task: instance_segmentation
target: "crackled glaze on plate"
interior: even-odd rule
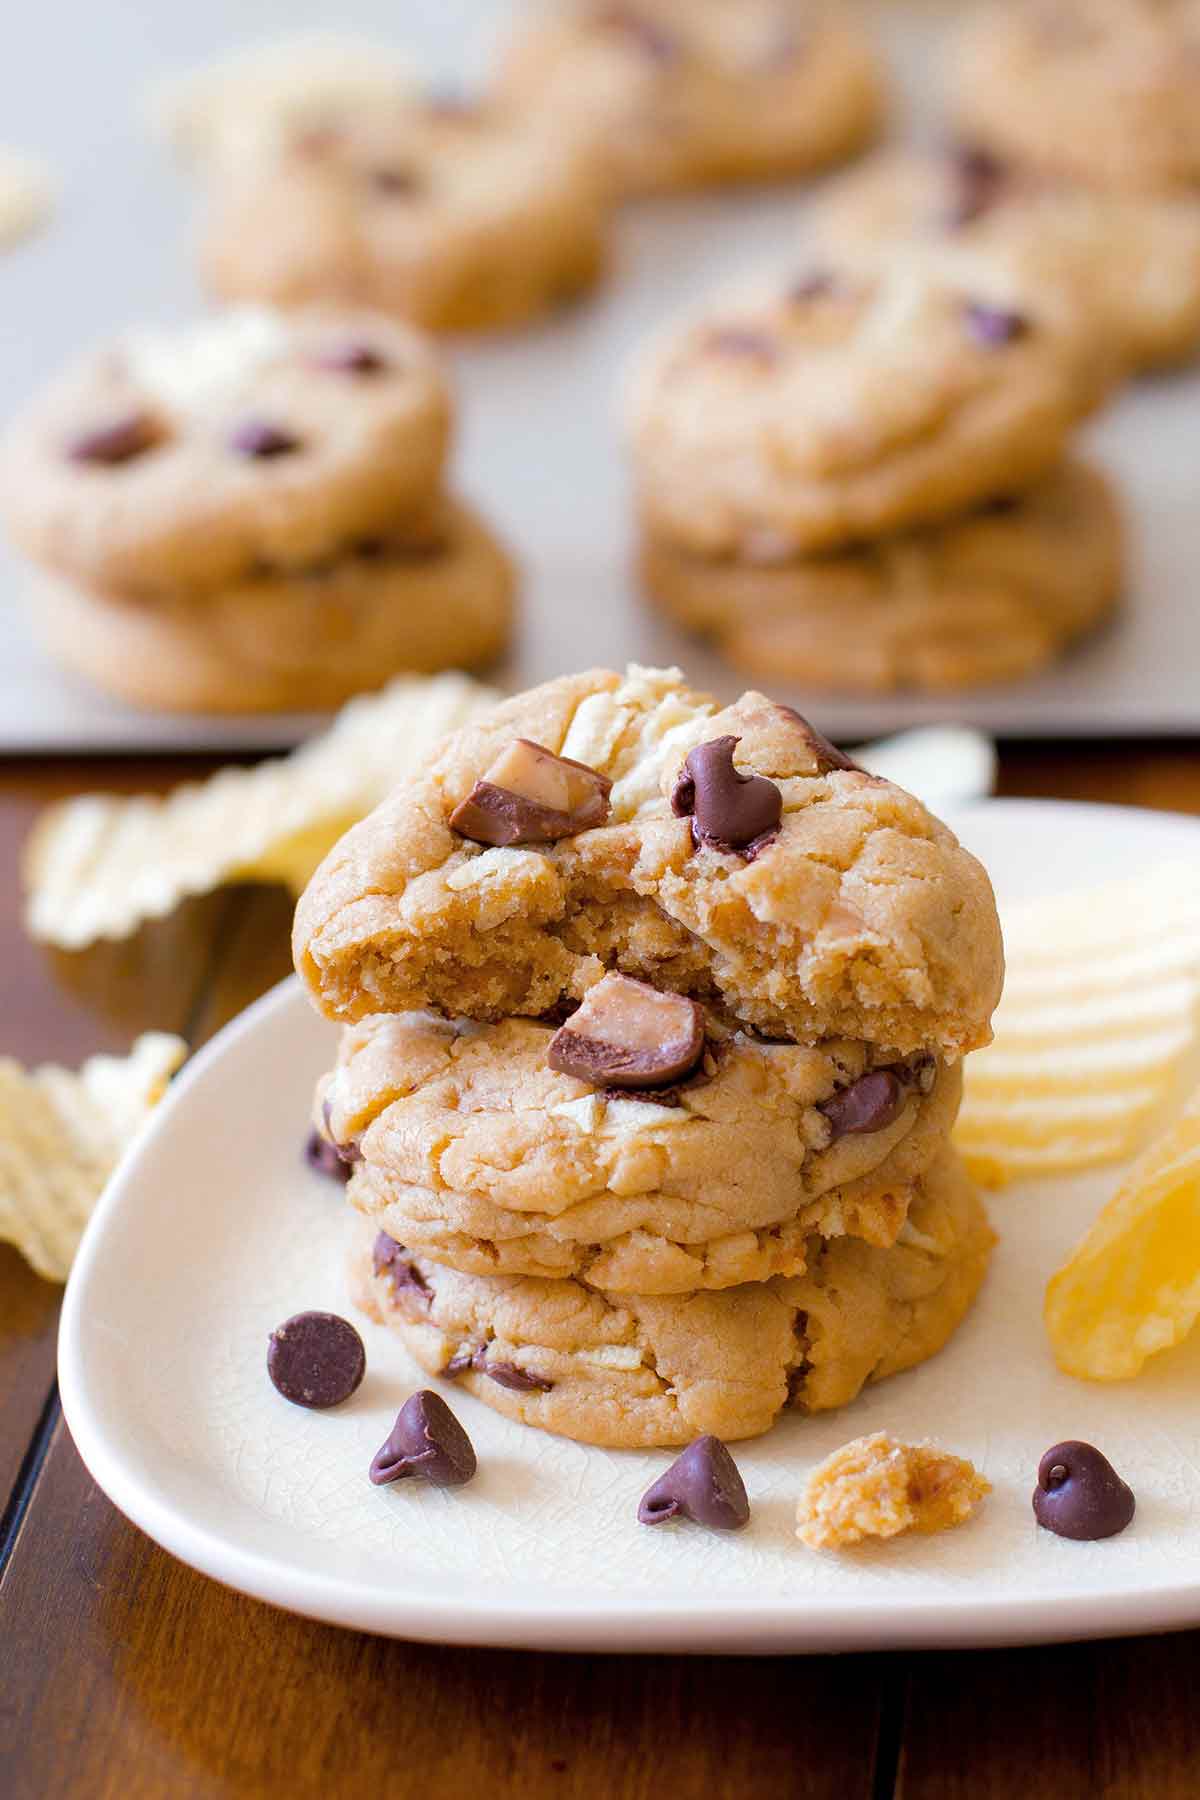
[[[312,1083],[333,1053],[334,1029],[313,1016],[294,984],[284,984],[238,1020],[197,1059],[101,1202],[67,1293],[59,1355],[67,1421],[96,1480],[131,1518],[178,1556],[226,1583],[299,1612],[398,1635],[467,1642],[586,1648],[799,1650],[938,1643],[983,1645],[1200,1623],[1195,1551],[1200,1539],[1200,1341],[1159,1360],[1135,1386],[1084,1386],[1054,1370],[1039,1319],[1044,1281],[1115,1184],[1119,1170],[1010,1188],[990,1202],[1001,1241],[981,1302],[947,1351],[923,1368],[874,1387],[842,1414],[787,1419],[765,1438],[736,1448],[754,1509],[750,1528],[736,1535],[636,1525],[636,1499],[671,1453],[604,1452],[525,1429],[442,1384],[479,1450],[480,1476],[465,1489],[443,1493],[414,1482],[373,1489],[366,1466],[421,1373],[386,1331],[363,1322],[369,1374],[349,1404],[323,1415],[288,1406],[267,1382],[266,1335],[285,1316],[308,1307],[350,1312],[342,1271],[343,1190],[308,1171],[300,1156]],[[995,1487],[978,1520],[950,1535],[871,1546],[840,1557],[807,1552],[793,1539],[794,1505],[809,1468],[849,1437],[883,1428],[902,1438],[929,1436],[977,1463]],[[951,821],[988,865],[1003,899],[1070,888],[1200,848],[1200,823],[1168,815],[1047,803],[986,802]],[[1041,1451],[1067,1436],[1097,1441],[1137,1491],[1137,1519],[1121,1539],[1069,1544],[1035,1528],[1029,1499]]]

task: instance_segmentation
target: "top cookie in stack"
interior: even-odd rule
[[[1027,672],[1113,605],[1119,561],[1114,506],[1101,480],[1062,463],[1069,432],[1105,393],[1117,363],[1091,322],[1052,289],[1033,291],[1012,265],[983,251],[938,246],[876,256],[817,248],[788,276],[724,300],[673,333],[642,370],[634,395],[632,430],[646,584],[654,599],[680,619],[729,642],[747,668],[848,689],[962,685]],[[1064,555],[1075,573],[1065,583],[1058,574]]]
[[[967,1309],[987,1263],[987,1223],[946,1146],[960,1098],[959,1057],[986,1039],[1002,973],[998,921],[985,872],[914,799],[855,766],[793,712],[753,693],[724,710],[667,670],[568,676],[509,702],[448,742],[427,773],[347,834],[314,877],[296,912],[296,964],[321,1010],[347,1021],[336,1067],[318,1087],[316,1126],[353,1166],[348,1196],[378,1239],[357,1264],[362,1303],[397,1327],[424,1366],[460,1377],[489,1403],[542,1426],[604,1443],[679,1442],[696,1430],[761,1431],[784,1405],[840,1405],[868,1379],[934,1353]]]

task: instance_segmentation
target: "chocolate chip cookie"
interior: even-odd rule
[[[1039,669],[1111,614],[1119,598],[1123,568],[1121,515],[1110,484],[1096,469],[1070,460],[1017,498],[932,526],[824,557],[760,563],[688,553],[647,529],[642,535],[639,558],[642,589],[668,616],[709,637],[742,671],[811,687],[850,692],[944,691],[1021,678]]]
[[[274,153],[228,169],[214,196],[202,251],[202,271],[213,289],[226,298],[264,300],[288,307],[316,300],[368,305],[440,332],[513,327],[577,295],[596,280],[604,260],[609,206],[603,179],[591,147],[536,114],[517,115],[461,101],[428,99],[407,105],[364,105],[280,144]]]
[[[963,137],[1005,156],[1044,164],[1098,185],[1147,191],[1193,193],[1200,183],[1200,4],[1195,0],[1007,0],[971,16],[961,31],[950,71],[951,102]]]
[[[959,1105],[961,1071],[925,1055],[886,1062],[874,1047],[841,1039],[805,1048],[727,1031],[696,1003],[610,974],[560,1028],[521,1018],[484,1026],[425,1014],[379,1015],[344,1030],[335,1070],[318,1085],[315,1126],[351,1160],[350,1200],[375,1225],[416,1252],[467,1273],[573,1277],[601,1289],[656,1294],[716,1288],[803,1271],[812,1244],[846,1233],[888,1247],[902,1228],[915,1183],[941,1151]],[[672,1040],[662,1025],[624,1012],[640,1001],[649,1010],[695,1012],[701,1030],[691,1067],[671,1074]],[[601,1052],[639,1035],[644,1046],[638,1086],[613,1086]],[[597,996],[604,996],[603,1025],[596,1025]],[[562,1072],[564,1061],[583,1068],[583,1075]]]
[[[641,368],[632,395],[632,451],[640,507],[651,529],[683,550],[761,561],[817,553],[940,520],[1031,485],[1059,461],[1071,426],[1096,403],[1116,368],[1112,349],[1079,313],[1050,292],[1033,290],[1003,261],[964,247],[921,247],[887,258],[816,254],[797,258],[794,271],[742,299],[714,305],[668,338]]]
[[[629,4],[593,0],[541,17],[510,49],[500,75],[500,92],[519,107],[539,109],[560,121],[564,130],[593,136],[620,191],[638,193],[805,172],[851,153],[874,133],[882,114],[883,86],[877,58],[855,22],[840,8],[812,0],[631,0]]]
[[[468,507],[444,499],[420,526],[365,538],[309,567],[253,575],[211,592],[144,598],[90,588],[46,575],[32,591],[34,627],[57,660],[120,698],[140,707],[209,713],[323,709],[338,706],[355,694],[376,688],[397,673],[475,667],[493,660],[507,643],[513,612],[514,573],[509,557],[488,528]]]
[[[987,1040],[1003,969],[994,897],[982,867],[915,798],[857,768],[796,713],[752,691],[727,708],[687,688],[679,672],[634,669],[563,677],[503,704],[486,721],[449,739],[420,779],[400,789],[342,839],[315,874],[298,906],[293,941],[297,967],[318,1008],[335,1019],[426,1009],[483,1020],[560,1014],[611,970],[704,1003],[731,1025],[808,1044],[840,1036],[906,1055],[920,1050],[950,1061]]]
[[[0,449],[0,502],[10,532],[27,553],[72,581],[133,599],[209,591],[256,577],[306,569],[360,540],[399,532],[424,518],[437,498],[450,427],[450,403],[439,364],[426,342],[400,324],[358,311],[322,309],[289,317],[255,310],[236,311],[181,332],[135,333],[84,360],[16,419]]]
[[[976,244],[1014,265],[1033,289],[1058,291],[1110,336],[1134,368],[1157,366],[1189,355],[1200,340],[1200,197],[1130,193],[1090,186],[1005,160],[987,150],[965,146],[941,155],[892,150],[838,181],[817,210],[813,223],[818,243],[853,253],[914,241]]]
[[[787,1408],[813,1413],[848,1404],[865,1384],[912,1367],[941,1350],[970,1308],[984,1276],[993,1239],[981,1202],[949,1150],[923,1178],[910,1215],[890,1250],[847,1237],[817,1242],[805,1275],[708,1292],[663,1296],[605,1295],[576,1281],[462,1274],[416,1254],[367,1224],[352,1263],[351,1289],[369,1315],[394,1327],[423,1369],[454,1381],[493,1408],[528,1424],[608,1448],[682,1444],[708,1431],[728,1441],[760,1434]]]

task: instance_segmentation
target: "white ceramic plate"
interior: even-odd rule
[[[425,1378],[384,1330],[363,1323],[369,1375],[350,1404],[326,1415],[290,1407],[268,1384],[263,1360],[269,1329],[301,1308],[350,1310],[340,1269],[344,1209],[339,1190],[307,1172],[300,1158],[312,1084],[332,1055],[334,1036],[290,982],[253,1007],[197,1057],[100,1203],[67,1292],[60,1344],[61,1399],[79,1450],[100,1485],[129,1517],[176,1556],[229,1585],[306,1615],[386,1633],[456,1642],[566,1648],[797,1651],[944,1643],[979,1646],[1200,1624],[1200,1340],[1156,1361],[1134,1386],[1081,1385],[1053,1369],[1039,1319],[1044,1280],[1114,1185],[1114,1172],[1008,1190],[991,1205],[1002,1238],[981,1302],[947,1351],[923,1368],[874,1387],[845,1413],[791,1420],[736,1452],[753,1504],[751,1526],[733,1537],[677,1525],[650,1531],[634,1522],[637,1497],[671,1453],[613,1453],[577,1445],[506,1421],[448,1383],[445,1389],[479,1450],[480,1477],[460,1492],[368,1484],[366,1467],[406,1395]],[[792,1537],[794,1502],[811,1465],[848,1438],[884,1427],[905,1438],[929,1436],[976,1461],[995,1486],[979,1518],[957,1532],[833,1556],[808,1553]],[[1200,848],[1200,822],[1132,809],[988,801],[953,820],[991,870],[1002,899],[1077,886]],[[1067,1543],[1034,1527],[1029,1494],[1042,1450],[1067,1436],[1098,1442],[1137,1490],[1137,1518],[1123,1537],[1096,1544]]]

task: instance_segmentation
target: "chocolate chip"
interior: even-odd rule
[[[351,341],[341,344],[336,344],[320,351],[312,358],[314,366],[326,371],[366,375],[379,373],[387,367],[387,361],[378,350],[368,344],[358,341]]]
[[[1097,1540],[1118,1534],[1126,1528],[1135,1514],[1135,1496],[1102,1453],[1092,1445],[1078,1441],[1066,1441],[1053,1446],[1042,1457],[1032,1498],[1033,1509],[1039,1525],[1061,1536],[1078,1540]]]
[[[968,331],[982,346],[989,348],[999,347],[1018,340],[1028,334],[1030,327],[1028,319],[1016,311],[995,307],[982,302],[968,301],[964,307],[964,317]]]
[[[330,1101],[327,1097],[322,1103],[322,1115],[325,1128],[325,1136],[342,1162],[351,1168],[363,1160],[360,1144],[356,1138],[343,1143],[338,1141],[332,1130],[332,1110]]]
[[[794,708],[782,703],[777,703],[777,710],[798,727],[818,765],[816,773],[825,774],[835,770],[865,772],[853,759],[834,745]]]
[[[952,153],[950,166],[953,185],[953,196],[945,218],[946,226],[953,230],[960,229],[980,218],[996,204],[1009,180],[1009,172],[1006,166],[990,152],[981,148],[962,146]]]
[[[439,1487],[461,1486],[473,1477],[477,1468],[476,1454],[467,1433],[444,1401],[432,1390],[422,1390],[412,1394],[398,1414],[393,1429],[371,1462],[368,1479],[377,1486],[417,1476]]]
[[[704,1050],[704,1015],[696,1002],[612,972],[589,989],[574,1016],[553,1036],[546,1055],[550,1068],[600,1087],[645,1088],[674,1081],[695,1067]]]
[[[656,62],[667,64],[677,61],[682,51],[680,40],[659,23],[644,16],[633,6],[607,5],[602,7],[593,15],[594,23],[602,28],[620,32],[629,38],[645,56]]]
[[[518,1392],[549,1391],[554,1387],[554,1382],[505,1360],[488,1361],[488,1345],[482,1345],[472,1354],[470,1366],[477,1371],[484,1374],[503,1387]]]
[[[782,814],[782,799],[779,788],[765,777],[737,772],[733,763],[733,751],[740,740],[735,736],[725,736],[696,747],[687,757],[670,799],[676,817],[691,816],[693,840],[716,850],[742,852],[749,860],[778,829]]]
[[[892,1072],[903,1085],[916,1088],[923,1095],[928,1095],[934,1087],[937,1076],[937,1061],[931,1053],[919,1052],[899,1063],[892,1065]]]
[[[379,1231],[374,1242],[372,1256],[373,1267],[376,1277],[389,1277],[394,1290],[409,1287],[427,1299],[432,1298],[432,1290],[424,1277],[408,1257],[404,1247],[384,1231]]]
[[[908,1099],[904,1087],[890,1069],[879,1069],[864,1075],[820,1105],[818,1109],[830,1123],[833,1143],[845,1136],[875,1133],[893,1124]]]
[[[382,167],[369,171],[367,178],[372,188],[378,193],[391,197],[411,197],[421,192],[425,184],[421,176],[415,170],[396,167]]]
[[[348,1321],[332,1313],[312,1311],[295,1315],[276,1328],[269,1338],[267,1365],[269,1377],[281,1396],[296,1404],[317,1410],[343,1403],[359,1386],[365,1371],[365,1351],[359,1334]]]
[[[445,1365],[441,1372],[445,1375],[452,1377],[464,1373],[475,1365],[475,1358],[482,1351],[466,1348],[458,1350],[454,1355]]]
[[[747,327],[725,326],[712,328],[704,337],[704,346],[721,354],[757,361],[764,364],[775,363],[778,351],[777,343],[767,332]]]
[[[706,1435],[696,1440],[644,1493],[638,1505],[637,1518],[642,1524],[655,1525],[679,1516],[716,1530],[733,1530],[741,1528],[749,1521],[750,1509],[745,1487],[738,1469],[726,1446],[716,1436]]]
[[[305,1158],[309,1166],[318,1173],[344,1184],[350,1179],[351,1167],[333,1143],[314,1129],[310,1133],[305,1145]]]
[[[107,425],[94,428],[75,437],[66,448],[71,461],[109,466],[119,466],[144,454],[161,441],[162,433],[155,421],[146,413],[132,413]]]
[[[529,740],[520,738],[513,740],[493,762],[467,798],[456,807],[448,820],[451,828],[472,841],[492,846],[557,840],[603,824],[608,817],[611,780],[585,764],[559,756]]]
[[[238,425],[230,435],[229,447],[238,453],[254,459],[268,459],[296,452],[300,447],[300,441],[294,435],[266,420],[250,419]]]
[[[837,283],[834,276],[826,271],[815,271],[795,280],[786,291],[786,298],[789,303],[799,305],[806,305],[819,298],[824,298],[836,291]]]

